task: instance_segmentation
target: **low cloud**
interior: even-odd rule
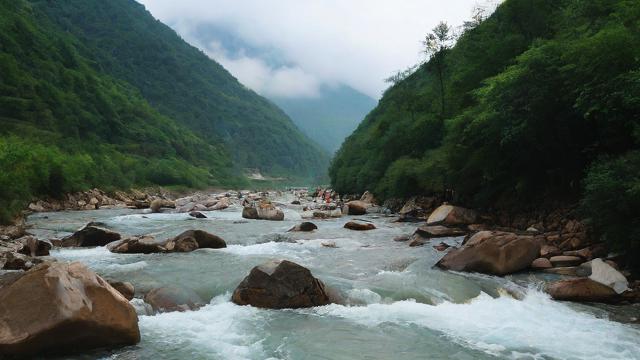
[[[378,0],[278,0],[274,1],[246,0],[139,0],[160,20],[171,25],[186,39],[193,43],[195,39],[191,36],[201,24],[213,24],[252,47],[277,49],[286,62],[287,66],[275,66],[262,58],[246,54],[230,53],[214,44],[194,44],[218,61],[247,86],[266,96],[314,96],[322,84],[345,84],[377,99],[387,85],[382,80],[397,70],[406,68],[420,61],[421,40],[442,19],[453,25],[459,25],[470,18],[472,9],[478,0],[451,0],[447,1],[409,0],[398,1]]]

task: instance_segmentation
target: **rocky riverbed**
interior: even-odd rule
[[[79,359],[182,359],[186,358],[219,359],[350,359],[357,358],[380,359],[454,358],[463,359],[523,358],[566,359],[640,359],[640,310],[637,304],[614,305],[557,302],[543,291],[546,283],[566,278],[562,274],[525,270],[500,276],[444,270],[434,267],[452,247],[461,247],[467,233],[439,228],[424,229],[425,223],[397,222],[397,217],[376,206],[362,214],[359,203],[350,210],[337,204],[315,203],[299,192],[261,194],[200,194],[195,198],[169,199],[155,210],[150,207],[154,199],[145,200],[149,208],[132,202],[96,210],[33,213],[27,220],[28,231],[39,239],[53,239],[54,245],[88,224],[119,235],[123,239],[153,238],[153,253],[111,252],[107,246],[73,247],[52,247],[49,255],[59,263],[79,261],[122,291],[133,290],[131,303],[137,313],[141,341],[134,345],[105,350],[94,350],[64,358]],[[323,285],[312,291],[319,293],[321,306],[295,309],[269,309],[234,304],[232,298],[240,283],[256,285],[254,280],[242,281],[258,265],[267,275],[281,259],[306,267]],[[224,240],[225,247],[203,248],[201,238],[188,230],[200,230]],[[246,208],[254,209],[273,221],[243,217]],[[518,234],[534,239],[541,234]],[[408,246],[417,239],[422,246]],[[359,225],[344,228],[349,221]]]

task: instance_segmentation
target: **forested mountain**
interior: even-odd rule
[[[473,206],[525,206],[553,199],[575,202],[582,198],[583,209],[602,233],[619,243],[640,248],[640,151],[640,3],[636,0],[507,0],[488,18],[463,33],[454,47],[443,46],[433,53],[429,61],[388,89],[378,105],[339,150],[329,171],[334,187],[341,192],[375,191],[382,198],[455,191],[457,201]]]
[[[319,144],[326,150],[332,153],[338,150],[344,139],[353,131],[366,115],[370,111],[377,105],[375,100],[345,85],[332,88],[322,88],[318,97],[302,98],[272,98],[272,100],[286,112],[303,132]]]
[[[137,185],[233,186],[246,184],[241,174],[245,167],[258,168],[268,174],[289,175],[298,179],[322,175],[328,157],[296,128],[288,117],[273,104],[242,86],[223,68],[183,41],[171,30],[157,21],[137,3],[131,0],[95,1],[44,1],[0,0],[0,220],[5,220],[34,195],[57,195],[90,187],[121,188]]]

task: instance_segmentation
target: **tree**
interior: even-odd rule
[[[428,34],[423,42],[424,49],[423,51],[431,62],[435,65],[440,87],[441,109],[441,116],[444,117],[445,113],[445,98],[444,75],[444,69],[445,65],[444,60],[444,56],[446,52],[452,45],[453,41],[453,37],[451,34],[451,27],[445,22],[440,22],[437,26],[433,28],[432,32]]]

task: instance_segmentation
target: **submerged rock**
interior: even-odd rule
[[[203,218],[207,218],[207,216],[198,211],[193,211],[189,213],[189,216],[196,218],[200,218],[199,219]]]
[[[253,268],[247,277],[238,285],[233,294],[232,301],[239,305],[249,305],[257,307],[278,309],[287,308],[300,308],[327,305],[332,302],[323,282],[314,277],[308,269],[295,263],[285,260],[280,261],[272,261]]]
[[[121,235],[117,233],[97,226],[88,225],[71,235],[66,237],[61,240],[61,247],[81,247],[104,246],[114,241],[121,239]]]
[[[364,231],[376,229],[375,225],[371,223],[361,223],[353,221],[349,221],[351,222],[347,222],[344,226],[344,228],[352,230],[360,231]]]
[[[435,209],[427,219],[427,225],[466,225],[474,223],[477,219],[477,215],[475,211],[457,206],[447,205],[442,205]]]
[[[151,236],[133,237],[113,242],[107,245],[108,250],[115,253],[140,253],[145,254],[167,252],[190,252],[200,248],[226,248],[226,242],[221,238],[217,236],[201,230],[188,230],[173,238],[162,240],[158,240]]]
[[[48,263],[42,264],[25,273],[13,276],[8,281],[0,280],[0,345],[0,354],[21,357],[67,353],[96,348],[137,344],[140,340],[137,317],[134,309],[124,297],[104,280],[80,263]]]
[[[314,223],[310,222],[302,222],[302,223],[295,226],[288,230],[290,232],[309,232],[317,229],[317,227]]]
[[[467,234],[466,230],[438,225],[431,226],[424,226],[418,227],[414,232],[425,238],[453,237],[463,236]]]
[[[518,235],[514,233],[491,231],[481,231],[472,236],[462,248],[451,250],[435,265],[441,268],[457,271],[477,272],[496,275],[504,275],[527,269],[539,255],[541,239],[531,235]]]
[[[153,308],[154,312],[166,312],[196,310],[206,303],[193,290],[177,287],[169,286],[154,289],[147,293],[144,298],[145,302],[149,304]]]

